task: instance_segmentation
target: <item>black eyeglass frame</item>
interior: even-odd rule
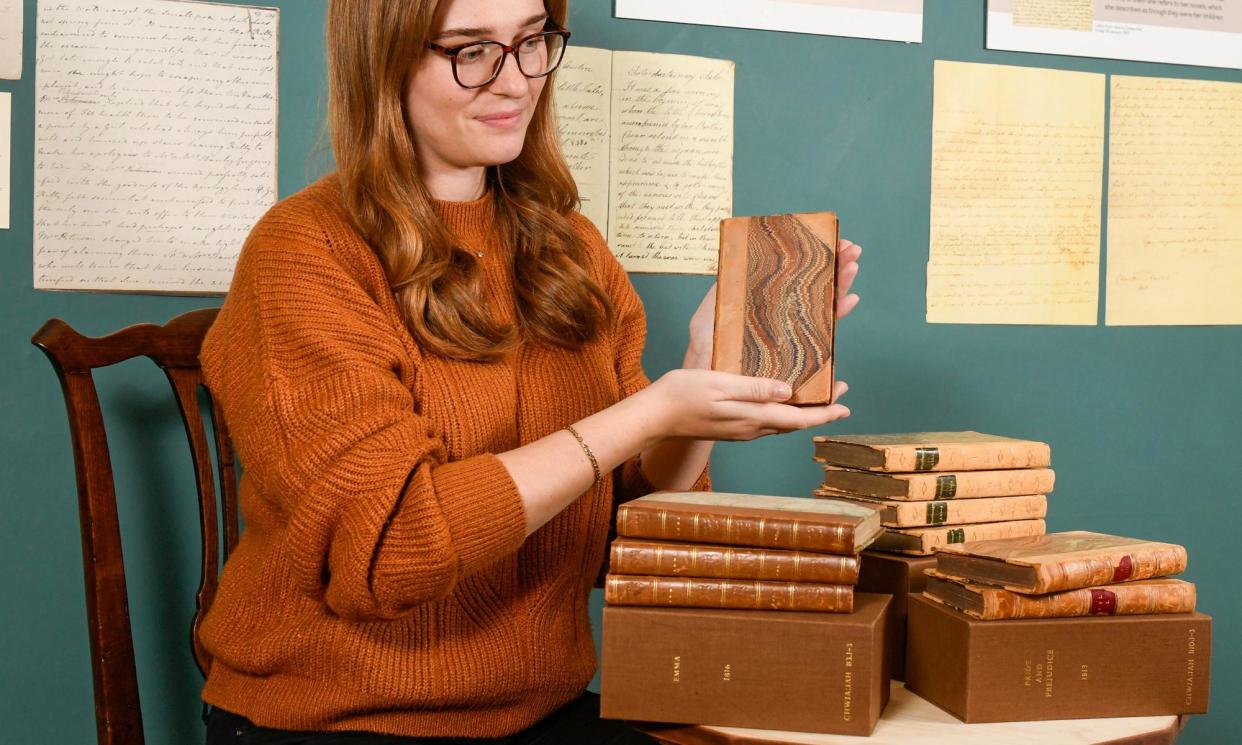
[[[454,80],[461,87],[467,89],[477,89],[489,85],[498,78],[509,55],[513,56],[520,72],[529,79],[535,79],[545,77],[555,71],[562,62],[571,32],[564,29],[548,29],[522,38],[512,45],[508,45],[492,40],[475,41],[449,48],[433,42],[428,42],[427,47],[450,58]],[[457,67],[457,56],[463,49],[483,44],[492,44],[501,48],[502,55],[492,75],[485,82],[475,85],[465,85],[459,78]],[[560,55],[551,69],[536,75],[529,74],[523,69],[520,56],[517,51],[520,46],[535,37],[559,36],[562,40]]]

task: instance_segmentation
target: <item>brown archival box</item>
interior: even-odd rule
[[[892,678],[905,681],[905,664],[907,600],[908,596],[921,594],[927,581],[923,570],[935,568],[935,557],[897,555],[869,550],[862,553],[859,579],[855,589],[856,593],[879,593],[893,595],[888,614],[887,646]]]
[[[604,610],[601,673],[601,716],[607,718],[869,736],[887,702],[889,689],[884,639],[889,596],[858,593],[853,614],[605,606]]]
[[[1211,649],[1211,618],[1202,613],[983,621],[918,596],[909,597],[906,687],[968,723],[1192,714],[1207,712]]]

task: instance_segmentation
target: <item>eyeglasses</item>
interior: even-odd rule
[[[539,78],[551,74],[560,64],[570,32],[566,30],[548,30],[525,37],[511,46],[494,41],[480,41],[450,48],[429,42],[427,47],[451,58],[454,79],[463,88],[472,89],[486,86],[498,77],[509,54],[514,56],[520,72],[527,78]]]

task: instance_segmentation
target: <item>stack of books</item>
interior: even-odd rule
[[[915,556],[929,556],[943,546],[971,541],[1045,534],[1047,495],[1056,483],[1048,444],[968,431],[815,437],[815,459],[824,465],[824,481],[815,496],[869,506],[879,511],[885,531],[871,548]]]
[[[694,492],[661,492],[625,503],[618,510],[605,589],[601,675],[601,715],[607,718],[865,735],[871,732],[888,697],[888,664],[885,640],[889,596],[853,592],[859,571],[859,553],[882,532],[877,512],[864,506],[804,498]]]
[[[1185,570],[1188,553],[1179,545],[1080,531],[1031,537],[973,542],[947,547],[936,555],[936,568],[927,570],[927,584],[922,597],[909,597],[906,687],[968,722],[986,722],[1185,714],[1206,712],[1212,619],[1195,611],[1195,585],[1167,577]]]
[[[669,493],[665,491],[625,503],[618,510],[616,525],[618,537],[611,545],[609,571],[605,583],[605,601],[607,605],[702,607],[847,613],[853,611],[853,594],[859,571],[859,553],[882,532],[878,514],[864,506],[800,498],[702,492]]]

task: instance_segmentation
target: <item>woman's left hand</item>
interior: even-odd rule
[[[689,343],[683,363],[684,368],[710,369],[712,360],[715,308],[717,287],[714,282],[693,315],[689,326]],[[857,294],[849,293],[859,271],[859,261],[862,251],[861,247],[846,239],[841,238],[837,260],[836,319],[844,318],[856,307],[860,299]]]

